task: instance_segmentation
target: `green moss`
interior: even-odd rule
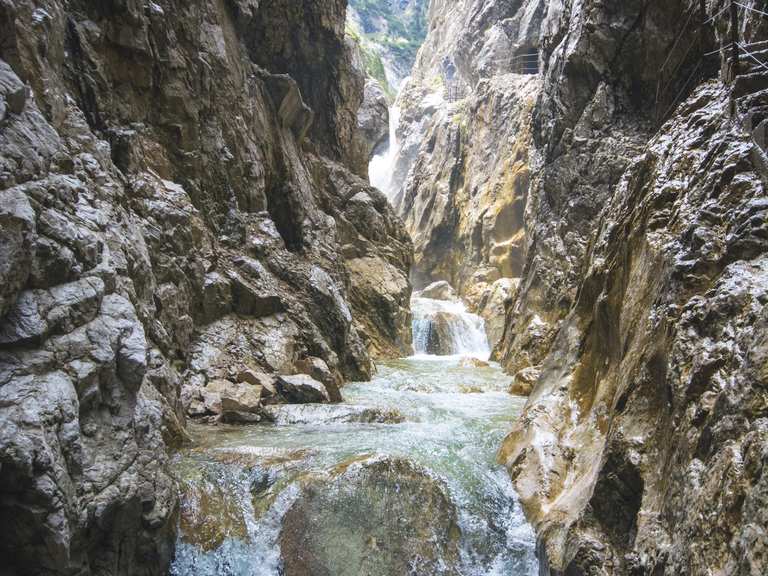
[[[394,100],[396,94],[388,82],[383,62],[381,58],[369,40],[360,34],[361,33],[348,23],[346,27],[346,34],[357,46],[362,59],[364,70],[367,76],[376,79],[382,87],[387,97],[390,101]]]
[[[427,18],[428,0],[416,0],[404,10],[393,8],[392,3],[387,0],[349,0],[349,5],[355,9],[360,16],[364,29],[360,33],[389,51],[398,59],[406,63],[409,67],[413,65],[417,53],[427,34]]]

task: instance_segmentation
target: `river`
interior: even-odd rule
[[[322,485],[333,491],[329,475],[353,462],[387,459],[407,460],[434,480],[456,509],[458,556],[440,559],[428,569],[412,568],[407,573],[423,576],[433,574],[533,576],[538,573],[532,529],[527,525],[506,471],[494,461],[501,440],[523,408],[524,399],[508,395],[509,378],[495,365],[479,366],[466,358],[487,355],[487,346],[476,353],[438,357],[419,354],[409,358],[382,363],[374,380],[343,387],[344,404],[333,407],[289,407],[284,423],[244,427],[192,427],[195,445],[178,455],[174,465],[183,485],[182,522],[172,576],[259,576],[303,573],[285,569],[280,548],[284,517],[311,478],[326,478]],[[394,533],[376,535],[380,543],[371,550],[358,537],[361,519],[352,517],[375,509],[376,502],[355,502],[347,516],[322,517],[319,529],[342,537],[311,536],[320,544],[325,570],[311,569],[306,574],[401,575],[370,568],[370,555],[396,553],[397,547],[386,542]],[[415,508],[398,520],[407,532],[409,523],[422,523],[425,511]],[[355,500],[384,498],[376,490],[344,496]],[[354,418],[363,408],[384,416],[378,419]],[[426,327],[422,317],[415,340]],[[420,306],[435,306],[433,302],[421,302]]]

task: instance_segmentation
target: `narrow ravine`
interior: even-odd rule
[[[176,576],[206,575],[349,574],[395,574],[393,567],[404,563],[412,574],[501,575],[536,575],[533,532],[526,523],[506,471],[495,463],[496,451],[510,424],[522,410],[524,400],[507,394],[508,379],[497,366],[478,360],[489,353],[480,343],[478,350],[447,356],[420,355],[381,364],[373,382],[348,384],[343,390],[344,404],[333,406],[310,405],[282,407],[274,424],[243,428],[222,426],[192,428],[196,445],[177,456],[174,466],[184,485],[179,543],[172,574]],[[437,533],[423,530],[431,500],[394,510],[398,527],[370,536],[360,515],[374,514],[388,497],[385,489],[357,490],[346,482],[336,485],[332,478],[361,463],[406,461],[448,498],[459,531],[444,537],[455,542],[459,554],[450,554],[451,542],[436,542],[445,526],[436,526]],[[307,521],[323,527],[298,543],[286,541],[285,517],[318,478],[321,492],[340,492],[322,497],[343,500],[344,514],[335,515],[328,504]],[[311,557],[305,572],[285,564],[280,545],[306,551]],[[439,309],[444,303],[423,300],[416,305],[415,342],[425,341],[424,308]],[[398,541],[400,531],[407,533],[414,525],[425,540],[404,548]],[[462,325],[450,325],[462,332],[477,321],[469,314]],[[397,477],[393,485],[407,484],[410,479]],[[433,550],[441,551],[442,557],[434,558]],[[390,558],[403,553],[409,558]],[[398,468],[385,468],[384,475]]]

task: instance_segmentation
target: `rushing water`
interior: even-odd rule
[[[483,318],[468,312],[463,302],[438,300],[414,297],[411,302],[413,317],[413,345],[416,355],[424,355],[428,354],[445,356],[462,355],[485,359],[491,355]]]
[[[392,106],[389,110],[389,138],[388,147],[383,151],[372,158],[369,164],[369,178],[371,185],[377,188],[390,198],[394,197],[396,191],[393,182],[393,173],[394,165],[398,149],[398,144],[396,132],[399,123],[400,115],[400,110],[398,106]]]
[[[308,478],[323,476],[367,458],[406,459],[437,480],[456,511],[459,526],[458,551],[445,573],[466,576],[532,576],[539,571],[534,553],[534,535],[525,520],[506,471],[494,459],[503,436],[522,409],[525,400],[507,394],[509,379],[497,366],[469,359],[460,352],[467,352],[475,357],[487,355],[487,341],[476,335],[471,338],[457,338],[459,354],[440,357],[423,355],[382,363],[373,382],[350,384],[343,389],[344,404],[335,406],[316,405],[287,407],[289,417],[277,420],[286,423],[245,427],[192,427],[196,445],[176,457],[175,466],[183,488],[181,529],[171,576],[278,576],[284,574],[279,539],[286,513],[299,496]],[[385,541],[383,551],[374,552],[353,538],[355,520],[345,513],[331,525],[319,524],[330,533],[323,557],[331,559],[331,574],[351,574],[347,558],[386,553],[390,548]],[[461,334],[479,327],[460,305],[434,301],[414,302],[414,329],[419,334],[427,317],[448,310],[461,319],[453,329]],[[363,410],[388,416],[376,424],[356,422],[346,416]],[[404,523],[417,522],[424,510],[414,509],[411,516],[397,520]],[[373,571],[365,571],[370,576],[407,576]],[[376,490],[362,493],[362,498],[378,499]],[[418,569],[409,569],[409,575],[424,576]],[[357,510],[361,494],[354,494],[358,501],[348,509]]]

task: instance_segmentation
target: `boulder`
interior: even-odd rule
[[[342,398],[339,389],[342,382],[340,375],[336,372],[332,372],[324,360],[316,357],[307,357],[296,362],[296,368],[303,373],[308,375],[324,384],[328,392],[331,402],[341,402]]]
[[[433,314],[429,321],[426,345],[426,350],[427,354],[442,356],[455,354],[453,340],[452,327],[460,322],[460,318],[455,314],[445,311],[441,311]]]
[[[447,281],[438,281],[431,284],[425,288],[419,293],[419,297],[431,299],[435,300],[452,301],[458,300],[456,293],[452,286]]]
[[[278,376],[276,380],[276,388],[279,395],[289,404],[326,403],[331,401],[329,393],[324,384],[305,374],[298,374],[290,376]]]
[[[180,483],[181,503],[179,525],[181,542],[193,544],[206,552],[219,548],[227,538],[247,539],[247,526],[243,511],[242,503],[238,500],[237,495],[223,481],[219,470],[219,476],[212,468],[203,468],[199,475],[183,479]]]
[[[540,375],[540,370],[533,367],[528,367],[517,372],[514,376],[514,380],[509,389],[510,394],[518,396],[529,396]]]
[[[450,576],[458,574],[460,532],[456,510],[443,483],[423,469],[404,459],[368,459],[338,466],[337,475],[329,480],[312,482],[307,485],[285,515],[279,539],[285,576],[357,576],[365,574],[378,576],[416,574],[423,576],[437,575]]]

